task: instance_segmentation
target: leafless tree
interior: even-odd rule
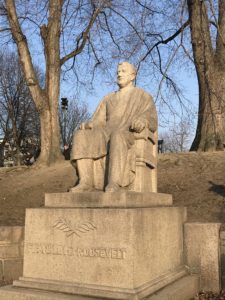
[[[225,142],[225,50],[224,46],[225,42],[225,2],[222,0],[214,1],[188,0],[188,9],[191,28],[191,37],[195,66],[198,77],[199,89],[199,107],[197,131],[191,150],[211,151],[216,150],[223,150]]]
[[[2,2],[2,14],[5,14],[14,42],[15,41],[28,87],[40,116],[41,130],[41,148],[40,163],[50,164],[61,158],[60,145],[60,134],[58,112],[58,103],[60,88],[60,80],[61,68],[68,60],[73,59],[82,52],[88,39],[90,30],[99,14],[110,1],[103,0],[95,1],[68,1],[60,0],[38,1],[22,1],[6,0]],[[36,75],[31,53],[31,45],[28,41],[31,36],[30,28],[30,24],[35,25],[32,27],[33,33],[42,42],[45,65],[45,85],[42,87]],[[73,26],[79,25],[75,22],[78,22],[80,27],[73,33]],[[69,31],[67,37],[63,34],[65,30]]]
[[[143,31],[145,43],[149,45],[149,49],[143,48],[144,55],[140,58],[140,63],[149,61],[156,65],[162,75],[162,82],[167,83],[168,89],[172,88],[183,107],[185,106],[181,96],[181,90],[172,78],[169,70],[177,61],[180,65],[179,70],[182,66],[186,56],[194,63],[197,75],[199,91],[198,120],[196,134],[190,150],[206,151],[224,150],[225,140],[225,65],[225,52],[224,48],[225,38],[225,2],[222,0],[193,0],[177,1],[169,0],[156,5],[158,9],[157,13],[165,13],[164,21],[169,30],[165,31],[165,26],[162,25],[161,29],[162,33],[158,30],[155,35]],[[168,107],[173,114],[171,107],[171,102],[162,93],[160,88],[158,94],[160,95],[161,103]],[[144,1],[136,1],[143,5],[155,18],[152,2]],[[175,26],[173,32],[170,30],[172,23]],[[155,50],[158,54],[158,61],[154,55]],[[165,56],[166,51],[171,55]],[[188,30],[184,30],[190,27],[190,35]],[[163,20],[159,18],[158,24]],[[192,53],[190,50],[190,44],[192,47]],[[153,40],[158,38],[158,42]],[[167,50],[164,49],[167,44]],[[147,17],[149,20],[150,14]],[[177,72],[177,67],[174,72]],[[148,36],[150,36],[151,43]]]
[[[87,104],[85,103],[79,102],[75,97],[71,99],[70,98],[67,110],[63,110],[61,106],[59,112],[61,139],[63,144],[63,145],[67,144],[71,146],[72,144],[72,139],[74,131],[75,131],[82,122],[87,121],[90,117],[90,113],[89,115]]]
[[[33,147],[37,147],[40,139],[40,128],[39,117],[25,81],[18,58],[15,54],[8,52],[0,55],[0,130],[2,134],[1,151],[2,155],[6,141],[14,150],[13,157],[16,164],[19,165],[22,151],[22,147],[28,140],[33,141]],[[1,156],[1,161],[3,161],[3,157]]]
[[[193,129],[193,125],[190,121],[190,120],[186,118],[182,120],[177,124],[178,123],[176,123],[171,126],[160,134],[160,139],[164,140],[163,141],[163,152],[184,152],[189,151],[190,147],[190,143],[192,138]]]
[[[166,1],[161,1],[129,0],[125,2],[115,1],[105,10],[99,14],[96,25],[98,34],[97,37],[92,34],[99,42],[95,44],[96,63],[99,63],[98,68],[103,68],[105,73],[109,71],[107,67],[114,65],[120,60],[130,60],[137,66],[138,72],[138,80],[144,88],[146,86],[150,91],[154,93],[156,103],[160,117],[160,123],[168,126],[168,120],[171,120],[171,115],[178,118],[184,114],[191,114],[193,110],[190,100],[185,97],[179,81],[180,77],[181,67],[186,68],[186,66],[192,58],[188,46],[188,39],[190,39],[190,34],[188,28],[190,23],[187,14],[187,10],[183,1],[170,0]],[[104,56],[106,49],[113,58],[110,65]],[[102,33],[105,32],[105,37]]]

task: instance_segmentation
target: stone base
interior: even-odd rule
[[[24,288],[20,288],[12,286],[2,287],[1,290],[0,299],[9,300],[93,300],[102,300],[107,298],[86,297],[86,296],[73,295],[64,293],[58,293],[48,290],[43,291],[34,289]],[[199,290],[199,276],[185,276],[180,279],[163,288],[155,294],[149,296],[144,300],[190,300]],[[134,299],[140,299],[137,296],[133,298],[129,296],[126,298],[119,298],[121,299],[125,299],[129,300]]]
[[[200,280],[198,275],[191,275],[187,276],[186,276],[167,286],[155,294],[151,296],[146,298],[145,300],[189,300],[193,298],[199,291],[200,284]]]
[[[23,278],[14,282],[14,287],[56,292],[73,295],[78,295],[114,299],[143,299],[186,275],[183,258],[183,224],[186,219],[186,210],[181,207],[175,207],[169,206],[171,202],[171,196],[152,193],[147,194],[127,192],[121,193],[70,193],[46,195],[46,208],[27,209],[26,214]]]
[[[3,300],[91,300],[91,298],[89,297],[78,296],[52,292],[50,291],[40,291],[32,289],[24,288],[16,288],[13,286],[5,286],[7,287],[2,287],[0,290],[0,299]]]
[[[173,202],[172,195],[168,194],[158,193],[151,193],[131,192],[133,191],[125,192],[121,192],[107,193],[98,191],[99,192],[65,193],[49,193],[45,194],[45,207],[62,207],[85,208],[133,208],[137,207],[142,208],[147,207],[172,206]]]
[[[184,240],[185,256],[186,264],[189,268],[189,272],[193,274],[200,274],[201,278],[201,282],[200,290],[207,290],[215,292],[219,292],[221,288],[221,283],[220,256],[222,252],[220,248],[223,242],[219,240],[220,234],[221,223],[196,223],[185,223],[184,228]]]
[[[23,270],[23,259],[21,258],[11,258],[9,259],[5,259],[0,261],[0,270],[2,277],[2,281],[5,282],[7,283],[5,284],[11,284],[13,281],[14,280],[18,279],[22,274]]]
[[[24,232],[24,228],[19,226],[0,226],[0,281],[5,282],[9,284],[14,280],[19,278],[22,274],[23,266],[23,248]]]
[[[58,282],[49,280],[45,280],[29,278],[25,278],[23,277],[13,283],[14,287],[25,287],[32,288],[40,290],[57,292],[71,294],[79,294],[89,296],[106,298],[107,299],[141,299],[148,295],[149,295],[165,286],[174,281],[181,278],[186,275],[186,270],[182,268],[164,275],[159,278],[146,283],[139,287],[134,289],[128,288],[122,288],[98,285],[90,284],[75,283],[65,282]]]

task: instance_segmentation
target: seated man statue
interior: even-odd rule
[[[71,160],[77,170],[79,180],[77,185],[70,190],[74,192],[92,191],[96,189],[104,190],[107,192],[113,192],[118,191],[122,188],[127,188],[131,185],[135,178],[135,170],[136,166],[134,146],[135,142],[135,133],[140,133],[147,127],[153,134],[157,129],[157,116],[155,106],[151,96],[141,89],[134,87],[134,83],[136,76],[136,71],[135,67],[127,62],[123,62],[118,65],[117,74],[117,83],[119,87],[119,91],[114,92],[104,97],[90,121],[86,123],[81,124],[79,130],[76,131],[73,138],[73,146],[71,154]]]

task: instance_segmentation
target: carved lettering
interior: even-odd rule
[[[52,244],[34,243],[26,243],[25,246],[25,252],[29,254],[41,254],[60,255],[71,256],[75,255],[74,250],[72,247],[69,247],[61,245]]]
[[[24,293],[22,294],[14,295],[10,295],[10,299],[13,300],[33,300],[34,298],[33,296],[25,295]],[[37,299],[43,300],[47,299],[39,295],[38,297],[40,297]]]
[[[78,248],[77,251],[78,251],[77,253],[79,257],[96,257],[114,259],[124,259],[125,257],[126,249],[122,248]]]
[[[79,248],[81,247],[76,248],[60,245],[53,244],[35,243],[25,243],[25,253],[30,254],[54,255],[70,256],[85,257],[95,258],[112,259],[125,259],[126,252],[126,248],[107,248],[103,247],[83,248]]]
[[[14,295],[10,293],[10,299],[11,300],[32,300],[36,299],[41,300],[45,300],[49,298],[47,297],[46,299],[46,295],[40,295],[38,292],[38,295],[27,295],[24,293],[19,293],[16,295]],[[6,295],[7,299],[9,299],[8,297],[7,297]]]

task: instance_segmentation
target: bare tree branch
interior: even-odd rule
[[[87,42],[90,31],[97,17],[103,8],[105,6],[103,5],[101,6],[100,6],[94,10],[88,25],[77,40],[77,44],[75,50],[74,50],[60,59],[60,63],[62,66],[65,62],[81,53],[85,46],[86,42]]]
[[[101,13],[104,17],[105,23],[109,34],[111,39],[116,46],[119,51],[120,53],[121,51],[121,50],[119,46],[115,40],[112,32],[108,23],[107,17],[105,12],[103,10]]]
[[[153,49],[157,47],[161,44],[166,44],[173,40],[181,33],[182,33],[185,28],[189,26],[190,23],[188,19],[175,33],[166,39],[159,41],[152,46],[142,58],[140,61],[140,62],[144,61],[147,57],[153,50]]]

